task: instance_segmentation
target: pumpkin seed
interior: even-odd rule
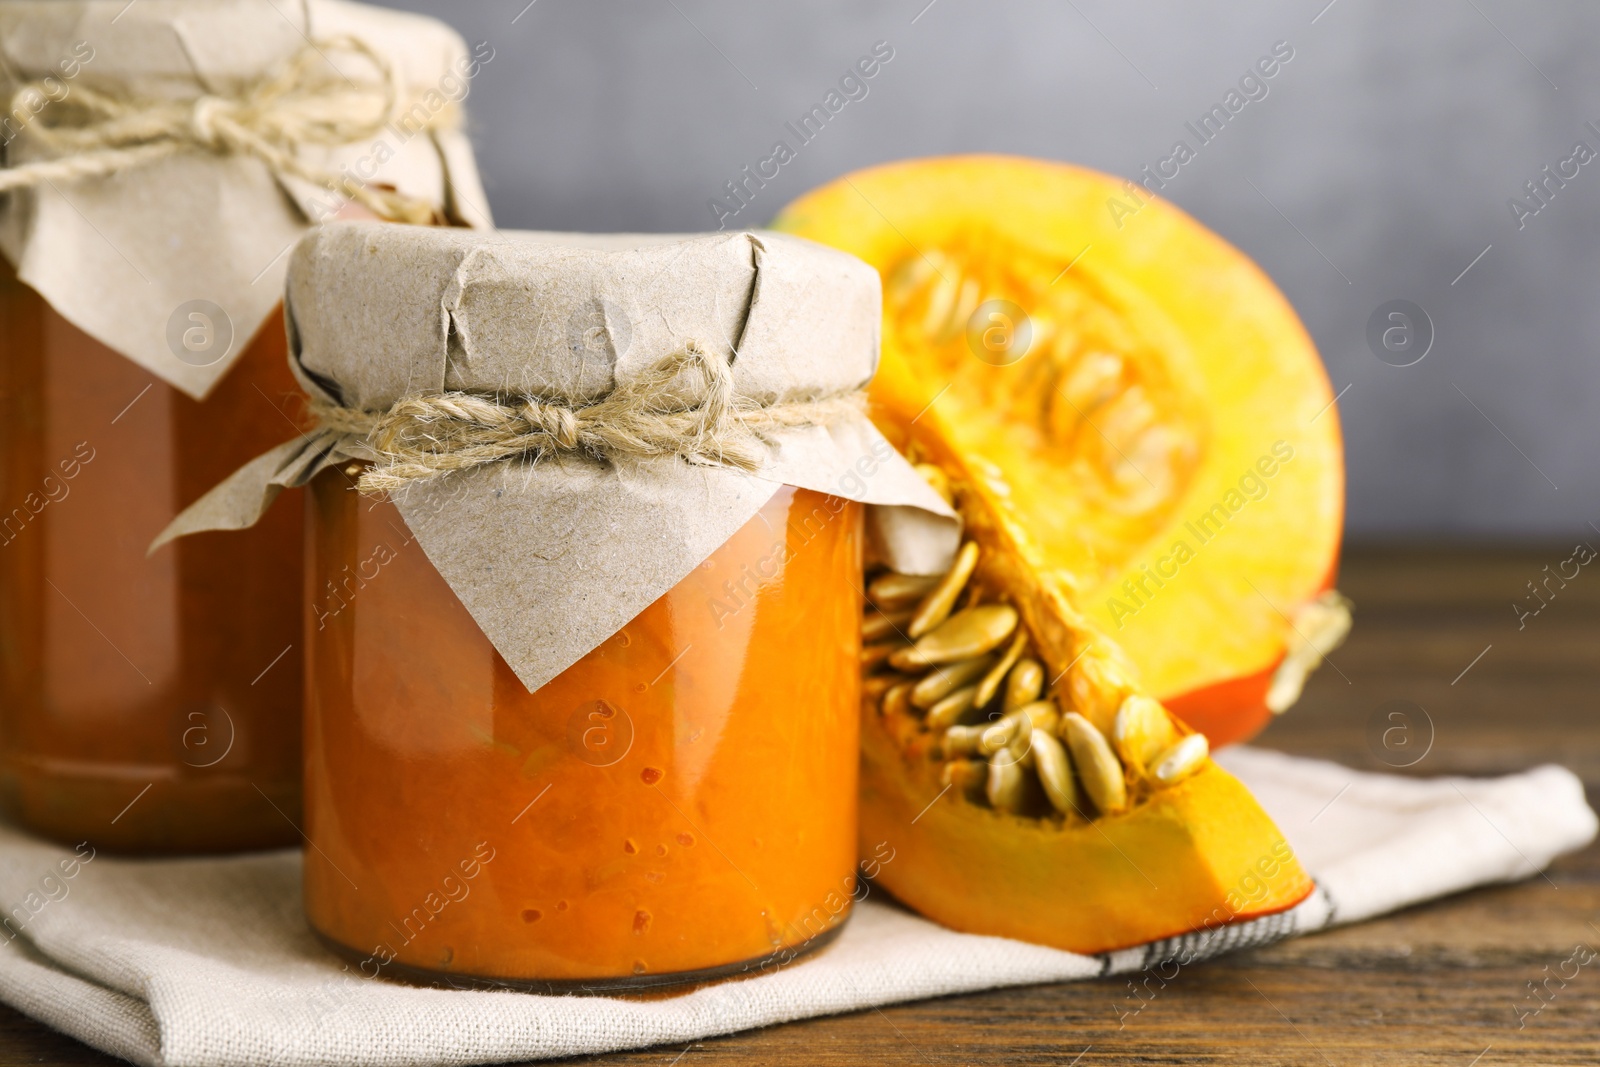
[[[908,682],[900,682],[888,689],[882,699],[880,705],[884,716],[909,716],[912,710],[909,699],[912,683]]]
[[[1209,755],[1209,743],[1204,735],[1196,733],[1188,735],[1162,753],[1153,766],[1152,777],[1159,785],[1166,786],[1176,784],[1200,770]]]
[[[922,463],[913,467],[925,480],[936,493],[944,499],[947,504],[953,505],[954,498],[949,478],[941,468],[934,464]]]
[[[904,641],[887,641],[878,643],[864,644],[861,650],[861,660],[863,669],[869,671],[887,662],[895,651],[910,647]]]
[[[1019,627],[1006,651],[993,664],[980,682],[975,704],[980,707],[988,704],[999,691],[1008,674],[1017,663],[1028,646],[1028,636],[1025,630]]]
[[[1016,709],[1016,713],[1024,715],[1028,718],[1034,731],[1042,731],[1053,735],[1058,733],[1060,718],[1055,702],[1048,700],[1039,700]]]
[[[983,761],[965,759],[954,759],[944,765],[942,773],[943,785],[952,788],[967,798],[975,800],[985,796],[987,781],[989,774],[987,766]]]
[[[991,806],[1000,811],[1015,812],[1022,806],[1025,790],[1025,776],[1023,768],[1007,754],[997,754],[989,760],[987,776],[986,795]]]
[[[940,581],[919,603],[910,622],[907,633],[913,639],[923,636],[948,618],[960,594],[965,588],[976,566],[979,550],[975,541],[967,541],[961,547],[951,568]]]
[[[882,611],[887,612],[912,607],[940,582],[942,575],[919,576],[888,572],[875,577],[867,586],[867,599]]]
[[[1043,690],[1044,678],[1044,670],[1042,665],[1037,659],[1025,658],[1018,662],[1007,677],[1003,705],[1004,709],[1008,711],[1038,700]]]
[[[941,336],[954,310],[958,294],[958,282],[954,279],[960,276],[939,272],[939,279],[932,284],[924,311],[923,332],[934,338]]]
[[[1163,707],[1155,699],[1139,694],[1127,696],[1117,711],[1112,728],[1112,739],[1117,752],[1126,766],[1143,772],[1152,766],[1159,755],[1178,741],[1179,735]]]
[[[981,737],[988,725],[954,725],[944,732],[940,740],[940,748],[945,758],[954,758],[979,754],[979,745]]]
[[[977,279],[969,277],[963,281],[957,303],[948,323],[946,332],[940,341],[947,341],[959,331],[962,325],[966,323],[977,309],[981,296],[981,286]]]
[[[1062,732],[1084,790],[1098,811],[1107,815],[1119,814],[1127,809],[1127,791],[1123,771],[1106,738],[1089,720],[1075,711],[1065,716],[1062,723]]]
[[[909,680],[904,676],[893,673],[870,675],[861,681],[863,698],[874,704],[879,703],[888,690],[895,685]]]
[[[926,720],[929,729],[944,729],[953,725],[972,707],[972,699],[976,691],[976,686],[966,686],[956,690],[927,709]]]
[[[1077,784],[1065,751],[1057,738],[1041,731],[1032,736],[1032,747],[1035,769],[1046,796],[1054,809],[1064,814],[1069,814],[1076,810],[1078,805],[1078,795]]]
[[[993,756],[1009,746],[1019,737],[1026,738],[1034,730],[1031,719],[1022,708],[1005,715],[983,731],[979,744],[979,752],[986,756]]]
[[[865,642],[878,642],[894,638],[907,640],[906,629],[912,618],[913,612],[909,610],[889,613],[870,612],[864,616],[862,626],[862,637]]]
[[[900,648],[889,656],[889,662],[898,669],[907,670],[969,659],[994,650],[1016,630],[1018,618],[1015,608],[1005,604],[988,604],[968,608],[951,616],[908,648]]]
[[[1034,732],[1031,727],[1019,729],[1007,745],[1005,751],[1020,765],[1026,769],[1033,769],[1034,761],[1032,744]]]
[[[993,657],[985,656],[937,667],[918,682],[912,693],[912,704],[920,708],[928,708],[955,690],[971,683],[986,672],[993,661]]]

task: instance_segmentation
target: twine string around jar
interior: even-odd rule
[[[233,95],[202,95],[191,101],[152,101],[121,98],[80,84],[58,105],[41,112],[32,127],[34,136],[57,156],[0,169],[0,194],[51,182],[101,177],[142,166],[181,152],[196,150],[255,157],[277,175],[303,179],[362,204],[380,218],[420,224],[436,221],[436,208],[426,201],[368,184],[344,171],[317,165],[303,158],[302,148],[344,146],[378,135],[398,113],[397,75],[386,57],[356,36],[340,35],[312,40],[258,80]],[[331,78],[322,73],[330,52],[366,57],[378,73],[376,82],[356,83],[342,76]],[[12,97],[13,110],[24,104],[25,94],[45,92],[41,82],[23,85]],[[440,115],[456,115],[447,108]]]
[[[861,389],[804,399],[762,403],[735,395],[731,366],[694,341],[592,402],[577,403],[531,396],[504,397],[457,391],[401,397],[385,411],[374,412],[313,400],[310,411],[324,429],[361,438],[382,460],[362,474],[357,487],[364,493],[389,492],[437,475],[519,457],[537,458],[549,454],[582,454],[604,460],[675,456],[692,463],[758,471],[768,456],[767,440],[774,432],[828,424],[864,409]]]

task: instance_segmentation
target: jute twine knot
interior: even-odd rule
[[[300,157],[303,147],[339,147],[377,136],[398,113],[397,77],[385,56],[353,35],[314,39],[236,95],[203,95],[191,102],[122,99],[79,84],[69,96],[40,112],[30,130],[57,156],[0,170],[0,194],[49,182],[108,176],[191,149],[258,158],[276,175],[300,178],[360,203],[378,217],[419,224],[437,221],[433,205],[391,190],[373,187],[347,173],[312,164]],[[377,83],[360,84],[324,73],[332,52],[364,56],[378,72]],[[42,82],[23,85],[12,98],[12,110],[25,106],[25,95],[45,92]],[[451,108],[425,123],[431,128],[439,117],[457,115]]]
[[[437,475],[519,457],[534,459],[547,454],[582,454],[604,460],[676,456],[692,463],[758,471],[770,453],[766,443],[774,432],[828,424],[864,408],[860,390],[806,399],[765,404],[735,395],[731,367],[692,340],[679,350],[594,402],[573,403],[530,396],[504,397],[457,391],[400,398],[385,411],[371,412],[313,400],[312,411],[323,428],[360,438],[381,457],[357,482],[361,493],[385,493]]]

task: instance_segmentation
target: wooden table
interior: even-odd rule
[[[1545,879],[1474,891],[1383,919],[1218,960],[1187,970],[1119,1029],[1117,1009],[1129,994],[1125,979],[1023,988],[941,999],[798,1023],[683,1046],[567,1062],[618,1064],[1130,1064],[1171,1063],[1397,1065],[1600,1064],[1600,958],[1587,965],[1519,1030],[1517,1011],[1534,1008],[1526,985],[1556,971],[1580,943],[1600,951],[1600,846],[1558,861]],[[1434,726],[1434,744],[1424,760],[1403,773],[1491,775],[1559,761],[1584,778],[1593,804],[1600,792],[1600,579],[1584,571],[1520,631],[1512,605],[1529,581],[1571,554],[1570,546],[1544,552],[1467,550],[1368,550],[1349,553],[1340,585],[1357,605],[1355,634],[1311,682],[1303,701],[1260,739],[1267,746],[1381,771],[1386,765],[1368,744],[1367,720],[1388,701],[1407,700],[1425,709]],[[107,1064],[116,1062],[0,1007],[0,1064]]]

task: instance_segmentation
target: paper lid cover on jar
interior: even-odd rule
[[[321,418],[321,428],[258,458],[192,506],[156,542],[207,529],[239,529],[253,523],[280,488],[304,484],[328,466],[354,459],[369,461],[428,557],[526,687],[536,690],[621,628],[720,547],[785,484],[867,503],[869,536],[891,567],[910,574],[946,570],[958,541],[958,520],[947,505],[872,426],[856,399],[877,367],[881,300],[878,274],[856,258],[802,239],[764,232],[677,236],[492,233],[338,222],[307,235],[293,252],[286,297],[291,362]]]
[[[494,55],[487,43],[470,50],[453,30],[433,19],[337,0],[140,0],[6,0],[0,4],[0,91],[13,107],[0,121],[6,166],[0,170],[0,247],[21,278],[78,328],[195,398],[203,399],[277,306],[289,249],[309,226],[332,215],[352,197],[378,217],[439,221],[488,228],[491,220],[459,112],[471,79]]]

